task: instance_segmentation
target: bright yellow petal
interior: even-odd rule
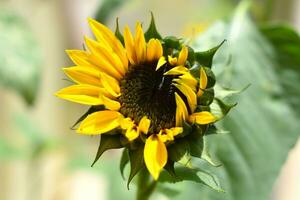
[[[181,75],[189,71],[188,70],[186,67],[182,66],[177,66],[175,67],[174,67],[168,71],[163,74],[166,75]]]
[[[94,34],[98,41],[106,46],[106,47],[110,47],[118,56],[123,64],[123,66],[126,70],[128,66],[128,61],[127,59],[125,50],[122,44],[112,31],[102,24],[90,18],[88,18],[89,23],[92,30]]]
[[[135,44],[135,50],[137,58],[138,63],[141,63],[145,61],[146,55],[146,43],[143,30],[142,29],[140,22],[138,22],[136,23],[135,36],[135,41],[134,46]]]
[[[208,82],[207,76],[203,67],[201,67],[200,72],[200,78],[199,89],[197,95],[198,96],[203,96],[201,95],[205,92],[202,90],[205,90],[207,86],[207,80]]]
[[[207,111],[201,111],[203,112],[192,113],[194,114],[190,115],[189,120],[192,123],[196,123],[201,125],[203,124],[207,124],[215,122],[218,119],[209,112]]]
[[[166,62],[166,60],[164,56],[163,56],[159,58],[156,68],[156,71],[160,69]]]
[[[128,118],[122,118],[124,119],[120,120],[120,125],[122,129],[128,129],[134,126],[134,121],[133,123],[132,119],[127,117]]]
[[[151,38],[153,39],[150,39],[147,45],[146,57],[148,62],[156,61],[157,60],[161,58],[163,54],[163,49],[161,44],[159,40],[157,39]]]
[[[95,86],[89,85],[83,85],[79,84],[81,85],[73,85],[62,89],[56,93],[56,96],[63,99],[78,103],[88,105],[99,105],[103,104],[103,102],[99,97],[100,91],[101,93],[101,88]]]
[[[120,109],[121,105],[119,102],[109,98],[110,97],[103,96],[105,95],[100,95],[100,99],[101,99],[105,107],[110,110],[117,111]]]
[[[75,67],[71,67],[63,68],[63,69],[66,75],[75,82],[78,83],[83,84],[87,84],[97,86],[101,86],[100,76],[100,72],[99,71],[89,67],[85,66],[73,66]]]
[[[169,129],[172,133],[173,136],[177,136],[179,134],[183,132],[183,128],[181,127],[174,127],[170,129]]]
[[[137,130],[136,131],[136,127],[132,127],[128,129],[127,129],[125,133],[126,138],[130,141],[132,141],[136,139],[137,137],[138,139],[139,134]]]
[[[175,82],[181,84],[182,84],[182,83],[187,85],[193,89],[193,91],[196,91],[196,89],[198,85],[198,81],[188,72],[185,73],[178,78],[174,79],[173,78],[173,82]]]
[[[75,64],[79,66],[87,66],[97,69],[97,68],[94,64],[89,61],[90,57],[90,55],[86,52],[82,50],[66,50],[66,52],[70,58],[73,62]]]
[[[173,85],[177,88],[186,96],[189,106],[191,110],[191,113],[192,111],[193,113],[196,108],[197,104],[197,96],[195,92],[187,85],[183,83],[179,84],[173,83]]]
[[[148,170],[155,180],[157,180],[159,176],[160,173],[165,165],[166,165],[168,156],[166,147],[164,143],[155,135],[151,135],[146,141],[144,149],[144,158],[146,166]]]
[[[150,126],[151,121],[145,116],[140,120],[138,128],[138,130],[143,133],[146,134],[147,134]]]
[[[182,125],[183,120],[187,119],[188,115],[188,112],[185,104],[181,97],[175,92],[176,109],[176,126],[181,127],[179,126],[183,126]]]
[[[127,56],[131,64],[137,64],[137,58],[134,46],[134,42],[132,34],[128,26],[126,25],[124,29],[124,41],[127,54]]]
[[[175,57],[173,57],[169,55],[168,58],[168,62],[172,65],[176,65],[177,63],[177,58]]]
[[[95,112],[89,115],[84,119],[80,125],[80,126],[77,131],[78,133],[87,134],[93,134],[91,135],[105,133],[118,127],[120,119],[122,116],[119,112],[113,111],[108,111],[107,110],[103,111]]]
[[[185,46],[183,46],[179,54],[178,58],[177,65],[185,65],[185,63],[188,57],[188,48]]]
[[[110,49],[106,48],[104,45],[89,38],[85,36],[85,42],[88,47],[88,48],[92,53],[92,54],[96,55],[99,60],[104,60],[107,62],[105,63],[110,63],[110,67],[117,71],[122,75],[124,75],[126,71],[126,69],[123,65],[123,64],[117,54]]]
[[[146,53],[147,56],[146,57],[148,62],[149,62],[153,61],[156,53],[154,52],[156,51],[155,44],[155,39],[152,38],[152,40],[151,38],[147,44],[147,48]]]
[[[106,74],[102,73],[101,74],[101,82],[103,86],[107,91],[108,92],[114,97],[119,97],[120,95],[120,89],[119,82],[117,80],[110,76]]]
[[[68,50],[65,52],[67,52],[69,56],[76,65],[81,66],[85,66],[93,68],[96,70],[107,73],[109,75],[114,77],[119,80],[120,79],[123,77],[122,74],[112,67],[112,65],[105,59],[99,59],[96,55],[90,54],[84,51],[78,50]]]

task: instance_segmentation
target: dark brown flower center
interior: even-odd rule
[[[143,116],[147,116],[151,121],[150,133],[158,133],[160,129],[165,128],[170,128],[175,126],[176,103],[174,95],[175,89],[171,84],[174,77],[170,76],[163,76],[164,72],[171,68],[167,66],[161,68],[157,71],[155,70],[156,66],[156,63],[146,63],[144,64],[130,66],[128,71],[125,75],[121,82],[121,96],[118,98],[121,103],[121,107],[120,112],[125,116],[132,118],[137,124]]]

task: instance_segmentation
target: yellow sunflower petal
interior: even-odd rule
[[[159,176],[160,173],[165,165],[166,165],[168,156],[166,147],[164,143],[155,135],[151,135],[146,141],[144,149],[144,158],[146,166],[148,170],[155,180],[157,180]]]
[[[87,84],[97,86],[101,86],[100,76],[100,72],[99,71],[89,67],[85,66],[73,66],[75,67],[71,67],[63,68],[63,70],[67,76],[75,82],[78,83],[83,84]]]
[[[191,108],[191,112],[195,112],[194,111],[197,105],[197,96],[195,92],[187,85],[183,83],[178,84],[174,83],[173,85],[181,91],[186,97],[190,108]]]
[[[96,70],[107,73],[107,74],[112,76],[119,80],[120,79],[123,77],[122,74],[112,67],[112,65],[105,59],[100,59],[96,56],[92,54],[90,54],[84,51],[78,50],[69,50],[65,51],[67,52],[69,56],[76,65],[81,66],[85,66],[93,68]]]
[[[201,112],[193,113],[193,114],[189,116],[189,120],[191,123],[204,124],[208,124],[216,121],[217,119],[216,117],[209,112],[207,111],[203,111]]]
[[[129,117],[125,118],[124,118],[120,120],[120,125],[122,129],[126,129],[130,128],[134,126],[134,122],[130,119],[132,118],[127,118]]]
[[[160,69],[166,62],[166,60],[164,56],[163,56],[159,58],[156,68],[156,71]]]
[[[181,75],[189,71],[188,70],[186,67],[182,66],[177,66],[175,67],[174,67],[168,71],[163,74],[166,75]]]
[[[138,128],[138,130],[143,133],[146,134],[147,134],[150,126],[151,121],[145,116],[140,120]]]
[[[136,139],[137,137],[138,139],[139,134],[135,127],[130,127],[132,128],[128,128],[125,133],[126,138],[130,141],[132,141]]]
[[[200,72],[200,78],[199,89],[197,95],[198,96],[202,96],[203,92],[204,94],[203,90],[206,89],[207,85],[207,80],[208,82],[207,76],[204,69],[202,68],[204,67],[201,67]]]
[[[94,64],[89,61],[90,57],[90,55],[86,52],[82,50],[66,50],[66,52],[70,58],[73,62],[75,64],[79,66],[87,66],[92,67],[97,69],[97,68]]]
[[[163,49],[161,44],[159,40],[157,39],[152,39],[154,38],[150,39],[147,45],[146,55],[147,55],[146,57],[148,62],[155,61],[161,58],[163,54]]]
[[[185,104],[181,97],[175,92],[176,109],[176,126],[180,126],[182,125],[182,121],[186,119],[187,119],[188,115],[188,112]]]
[[[120,95],[120,89],[119,82],[117,80],[110,76],[104,73],[101,73],[100,78],[101,78],[101,82],[103,86],[107,91],[108,92],[113,96],[115,97],[119,97]]]
[[[88,47],[89,50],[99,58],[97,59],[103,60],[107,61],[106,62],[111,64],[110,67],[117,71],[122,75],[124,75],[126,71],[126,69],[123,65],[123,64],[117,54],[104,46],[104,45],[91,39],[86,36],[85,37],[85,42]]]
[[[172,141],[173,139],[172,135],[168,134],[167,133],[167,129],[162,129],[164,130],[160,130],[159,134],[156,136],[160,138],[159,139],[163,142]]]
[[[135,36],[135,41],[134,46],[135,44],[135,50],[137,58],[138,63],[144,62],[145,61],[146,53],[146,43],[143,30],[142,31],[141,23],[139,22],[136,23]]]
[[[193,89],[193,91],[196,91],[196,89],[198,85],[198,81],[188,72],[185,73],[178,78],[177,79],[173,79],[173,82],[176,82],[180,84],[183,83],[187,85]]]
[[[183,46],[179,54],[178,58],[177,65],[184,65],[188,57],[188,48],[185,46]]]
[[[173,136],[176,136],[183,132],[183,128],[181,127],[174,127],[170,129],[169,129],[172,133]]]
[[[100,99],[102,100],[103,104],[106,108],[110,110],[117,111],[120,109],[121,105],[118,101],[112,99],[103,95],[100,95]]]
[[[134,46],[134,40],[131,32],[128,26],[126,25],[124,29],[124,41],[127,54],[128,60],[129,60],[131,64],[137,64],[137,58]]]
[[[108,28],[102,24],[90,18],[88,18],[88,21],[93,32],[98,41],[103,44],[107,47],[111,48],[118,56],[123,64],[123,66],[126,70],[128,66],[128,61],[126,56],[126,52],[122,44],[112,31]]]
[[[172,65],[176,65],[177,63],[177,58],[175,57],[173,57],[169,55],[168,58],[168,62]]]
[[[91,135],[105,133],[113,129],[118,127],[120,119],[122,116],[119,112],[113,111],[109,111],[105,110],[107,111],[101,111],[93,113],[87,116],[82,122],[77,130],[78,133],[87,134],[93,134]]]
[[[81,85],[73,85],[62,89],[57,92],[56,95],[57,96],[60,98],[74,102],[87,105],[99,105],[103,104],[103,102],[99,97],[100,92],[101,94],[101,88],[95,86],[89,85],[85,85],[79,84]]]

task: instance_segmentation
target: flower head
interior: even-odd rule
[[[119,32],[115,34],[104,25],[92,19],[87,19],[96,39],[85,37],[86,50],[68,50],[67,53],[75,65],[64,69],[65,73],[75,84],[59,91],[55,94],[61,98],[78,103],[92,106],[95,109],[86,116],[77,130],[78,133],[91,135],[98,134],[112,134],[112,131],[117,130],[123,142],[123,146],[130,149],[132,143],[137,142],[141,143],[143,147],[144,164],[154,179],[158,179],[160,173],[168,162],[168,146],[176,142],[177,138],[185,138],[185,126],[204,129],[210,124],[216,121],[217,117],[210,112],[209,104],[201,100],[207,88],[214,86],[209,81],[207,72],[212,73],[209,68],[200,65],[195,59],[195,55],[191,48],[183,44],[181,40],[171,37],[162,38],[157,32],[153,20],[151,27],[145,34],[140,23],[137,21],[134,34],[130,31],[129,27],[125,25],[123,37]]]

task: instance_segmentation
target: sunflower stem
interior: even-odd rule
[[[143,169],[143,171],[142,169],[138,175],[137,188],[136,199],[139,200],[149,200],[150,197],[155,190],[157,183],[157,181],[151,180],[149,174],[147,170]]]

